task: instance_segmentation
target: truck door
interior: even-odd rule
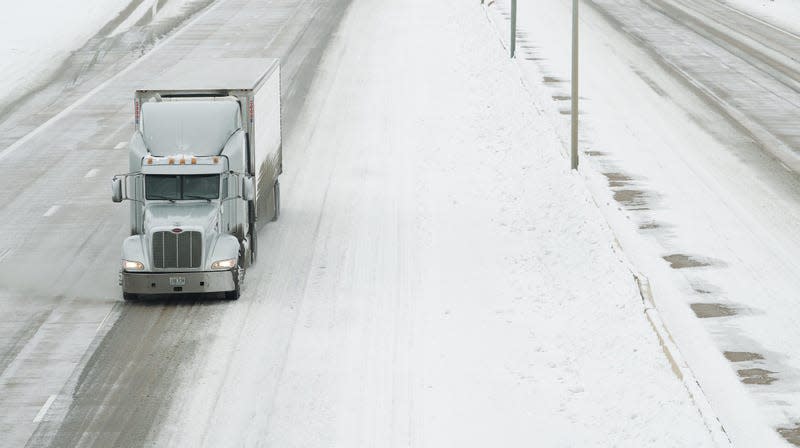
[[[127,175],[124,180],[125,186],[126,197],[131,200],[131,235],[137,235],[144,232],[144,179],[143,175],[138,174],[136,175]]]

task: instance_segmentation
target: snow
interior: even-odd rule
[[[149,13],[156,20],[166,20],[181,15],[185,7],[197,0],[168,0],[158,10],[156,0],[143,0],[132,10],[128,10],[132,0],[84,0],[80,2],[52,0],[18,1],[5,0],[0,6],[0,79],[4,80],[0,87],[0,111],[16,100],[46,81],[73,52],[79,49],[107,24],[116,19],[121,20],[106,37],[113,36],[131,28]]]
[[[789,32],[800,35],[800,2],[793,0],[718,0],[722,3],[742,12],[760,19]]]
[[[798,207],[758,178],[698,123],[716,119],[700,106],[691,118],[675,102],[692,100],[674,80],[655,69],[644,52],[617,38],[594,16],[585,29],[584,147],[607,156],[584,156],[581,173],[570,173],[563,151],[567,127],[564,118],[563,83],[541,82],[543,76],[565,79],[568,72],[568,2],[526,0],[521,25],[538,61],[524,61],[529,49],[521,45],[520,61],[509,61],[497,39],[508,36],[493,8],[488,11],[503,32],[493,29],[477,1],[355,0],[325,57],[294,132],[286,136],[282,218],[259,236],[268,252],[250,272],[242,299],[232,304],[208,303],[222,316],[179,340],[182,348],[197,348],[197,364],[183,372],[180,390],[165,398],[172,406],[152,445],[162,446],[626,446],[714,446],[710,429],[718,413],[735,442],[748,446],[780,443],[772,429],[797,414],[797,394],[779,383],[755,401],[720,353],[722,349],[750,348],[769,357],[764,363],[794,362],[781,354],[798,339],[791,327],[796,247],[784,237],[794,231]],[[715,286],[714,298],[732,306],[746,302],[755,308],[717,324],[698,322],[686,306],[700,288]],[[686,274],[673,272],[661,257],[688,247],[719,265]],[[51,67],[87,36],[58,48],[42,44],[11,54],[17,65],[32,66],[45,47],[51,53]],[[603,173],[610,175],[649,210],[620,207]],[[641,300],[628,260],[649,278],[658,310]],[[144,1],[131,11],[134,18],[154,14],[155,1]],[[643,235],[638,226],[653,221],[667,230]],[[103,328],[106,309],[93,313]],[[64,355],[54,348],[39,360]],[[119,22],[122,29],[139,21],[131,18]],[[780,380],[792,379],[787,367]]]
[[[176,17],[180,17],[185,15],[188,8],[192,3],[197,3],[199,0],[140,0],[138,5],[115,28],[110,32],[109,36],[115,36],[130,29],[143,19],[149,17],[156,21],[165,21]]]
[[[798,411],[798,362],[792,355],[800,338],[796,324],[798,279],[796,230],[800,224],[796,176],[769,156],[746,135],[695,94],[667,68],[676,59],[658,60],[642,46],[672,56],[684,49],[704,56],[679,60],[677,66],[703,70],[723,84],[740,66],[725,50],[684,29],[658,29],[649,20],[660,15],[647,10],[647,2],[601,0],[581,9],[581,172],[635,269],[645,274],[653,285],[655,302],[676,344],[736,446],[782,446],[775,428],[794,428]],[[562,142],[568,142],[569,131],[570,1],[527,0],[519,2],[520,54],[517,61],[537,104],[557,129]],[[698,320],[687,305],[697,303],[719,303],[737,311],[735,316]],[[769,385],[744,385],[736,371],[758,368],[776,372],[777,381]],[[499,39],[507,40],[507,1],[502,1],[488,12],[497,25]],[[674,270],[662,257],[686,254],[709,265]],[[726,351],[762,354],[763,360],[730,363],[721,354]],[[727,58],[723,64],[712,60],[719,54]],[[619,21],[610,24],[599,11]],[[766,112],[780,104],[762,104]]]
[[[198,355],[196,368],[186,372],[156,445],[386,446],[713,446],[709,430],[668,361],[648,320],[632,275],[581,176],[570,172],[557,134],[524,85],[519,67],[507,59],[478,2],[362,0],[354,2],[324,59],[294,133],[285,137],[282,219],[264,230],[259,243],[271,250],[249,274],[244,298],[226,311],[219,328],[210,328],[203,339],[214,342]]]
[[[68,2],[56,0],[22,1],[14,1],[6,0],[0,7],[0,79],[4,80],[0,88],[0,106],[4,105],[32,89],[48,78],[69,55],[73,51],[79,48],[106,23],[122,10],[129,0],[83,0],[78,7],[75,2]]]

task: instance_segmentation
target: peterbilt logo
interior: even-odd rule
[[[183,230],[180,228],[174,228],[173,227],[172,232],[177,234],[182,232]]]

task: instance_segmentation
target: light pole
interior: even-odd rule
[[[511,0],[511,18],[510,53],[510,57],[513,58],[515,57],[516,42],[516,38],[517,6],[517,0]]]
[[[579,96],[579,66],[578,23],[578,10],[579,0],[573,0],[572,13],[572,65],[571,90],[571,169],[577,170],[578,166],[578,118]]]

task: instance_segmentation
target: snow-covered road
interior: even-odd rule
[[[138,444],[170,397],[162,392],[165,384],[173,384],[174,375],[162,376],[186,368],[174,354],[189,357],[194,351],[186,329],[213,327],[214,305],[203,302],[189,312],[184,304],[151,304],[139,308],[122,306],[116,281],[120,241],[127,233],[125,207],[108,206],[108,176],[127,170],[127,142],[130,138],[132,93],[141,78],[160,73],[179,57],[231,55],[283,56],[284,114],[291,129],[291,119],[301,109],[327,40],[347,7],[348,1],[326,2],[288,1],[268,2],[228,1],[214,5],[151,52],[130,54],[129,42],[141,42],[142,30],[98,42],[99,47],[113,49],[77,78],[75,91],[64,89],[64,98],[45,91],[2,122],[0,162],[4,173],[0,195],[0,310],[0,409],[0,446],[72,444],[85,433],[95,434],[81,443],[103,446],[114,445],[97,432],[113,433],[119,445]],[[75,409],[71,415],[83,417],[77,428],[62,423],[75,397],[86,397],[93,404]],[[97,367],[110,376],[83,389],[76,390],[76,383]],[[96,406],[112,390],[126,397],[113,412],[110,405]],[[86,56],[81,50],[66,62],[69,67],[81,67]],[[226,25],[239,22],[244,15],[259,25],[243,29]],[[98,350],[106,340],[115,342],[111,354]],[[54,91],[64,88],[62,76],[56,78]]]
[[[669,327],[734,442],[744,446],[769,446],[786,442],[765,439],[764,425],[794,444],[800,443],[800,360],[797,356],[800,274],[798,229],[800,225],[800,179],[798,172],[800,98],[798,94],[800,42],[795,30],[786,30],[758,18],[742,14],[717,1],[661,0],[643,1],[601,0],[582,2],[582,104],[582,171],[636,267],[652,278],[656,299]],[[520,1],[521,51],[519,62],[539,100],[565,139],[568,135],[570,2]],[[509,24],[498,17],[497,26],[504,31]],[[507,11],[507,2],[500,2],[501,11]]]
[[[0,18],[0,79],[4,80],[0,88],[0,148],[4,148],[37,127],[146,53],[161,38],[211,2],[210,0],[84,0],[79,3],[56,0],[42,0],[34,2],[3,3]]]
[[[524,89],[518,68],[506,59],[476,2],[364,0],[349,2],[227,0],[217,2],[129,69],[2,152],[0,187],[0,342],[0,445],[19,446],[424,446],[714,446],[711,433],[645,317],[644,305],[629,269],[581,177],[567,170],[555,132]],[[238,302],[188,300],[121,303],[115,282],[120,243],[127,231],[127,209],[110,203],[107,178],[126,167],[132,86],[186,56],[284,56],[284,143],[283,214],[259,236],[262,253]]]

